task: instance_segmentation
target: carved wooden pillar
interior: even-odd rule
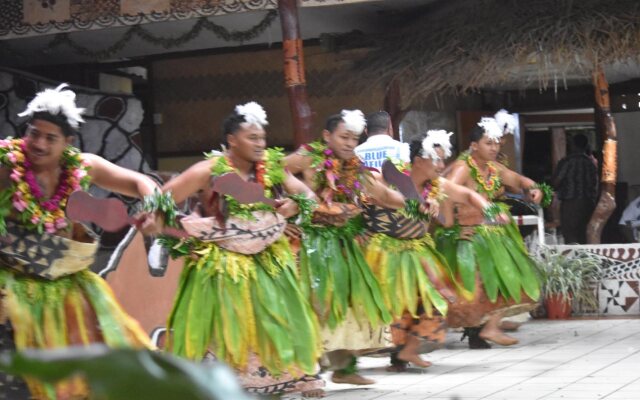
[[[314,138],[311,131],[312,113],[308,101],[306,86],[302,40],[300,37],[297,0],[278,0],[278,7],[282,30],[283,42],[284,67],[285,85],[289,100],[290,108],[292,113],[294,142],[296,146],[312,141]]]
[[[596,113],[600,113],[604,122],[604,130],[603,161],[601,184],[601,192],[600,197],[587,229],[587,242],[590,244],[600,244],[602,231],[607,221],[615,209],[616,205],[615,200],[615,189],[617,174],[617,139],[615,123],[611,114],[610,105],[609,88],[602,68],[598,67],[594,74],[594,80],[596,107]]]
[[[401,97],[400,86],[395,78],[387,88],[385,95],[383,107],[390,115],[394,134],[394,139],[399,140],[399,126],[407,110],[403,110],[401,104]]]

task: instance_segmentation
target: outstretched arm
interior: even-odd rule
[[[180,203],[185,200],[193,194],[201,190],[206,188],[209,182],[211,174],[211,170],[212,160],[205,160],[195,164],[182,173],[165,184],[162,188],[163,192],[171,192],[176,203]]]
[[[487,208],[492,204],[479,194],[464,186],[456,184],[448,180],[441,178],[442,183],[441,184],[443,189],[447,196],[448,203],[454,202],[455,203],[459,203],[468,204],[476,208],[486,215]],[[501,223],[505,223],[509,222],[509,217],[506,213],[501,213],[496,216],[496,220]],[[451,223],[451,218],[447,218],[447,222]],[[452,207],[450,203],[448,207]]]
[[[499,164],[498,167],[500,172],[500,176],[502,180],[505,185],[515,189],[524,191],[529,193],[533,202],[537,204],[541,202],[543,195],[542,191],[534,187],[536,183],[532,180],[509,169]]]
[[[455,183],[444,178],[441,178],[441,185],[448,198],[455,203],[461,203],[468,204],[480,210],[484,210],[490,204],[487,200],[477,193],[464,186]]]
[[[88,172],[92,179],[92,183],[107,190],[123,195],[142,199],[147,195],[153,194],[154,190],[159,187],[151,178],[141,173],[121,167],[108,161],[103,158],[93,154],[83,153],[82,158],[87,163],[90,168]]]
[[[282,186],[288,194],[302,194],[309,199],[317,200],[315,193],[301,181],[291,174],[288,171]],[[288,218],[298,214],[300,210],[297,203],[290,198],[284,198],[277,208],[278,213]]]
[[[88,172],[92,179],[92,183],[100,187],[109,191],[131,197],[142,199],[148,195],[152,195],[159,187],[152,179],[141,173],[121,167],[93,154],[83,153],[82,158],[87,163],[90,168]],[[144,212],[138,216],[138,227],[142,233],[146,235],[159,233],[163,224],[162,217],[156,213]]]
[[[376,173],[372,173],[371,176],[367,176],[363,179],[366,192],[371,199],[373,203],[382,207],[394,209],[399,209],[405,207],[405,199],[403,195],[397,191],[391,189],[382,183],[381,180],[380,175]]]
[[[312,199],[316,199],[315,193],[305,184],[294,176],[289,172],[287,172],[283,186],[286,192],[290,194],[304,194],[307,198]]]
[[[311,167],[311,163],[312,161],[311,157],[302,154],[303,150],[299,148],[297,151],[285,157],[284,160],[285,165],[289,171],[293,174],[298,174],[303,172]]]

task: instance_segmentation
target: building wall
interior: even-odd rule
[[[258,102],[266,109],[268,116],[268,145],[292,149],[293,131],[288,98],[284,89],[282,49],[185,57],[155,61],[151,64],[154,109],[160,124],[156,126],[156,139],[160,170],[185,168],[193,159],[188,157],[219,147],[221,133],[220,125],[224,118],[238,104],[253,100]],[[326,117],[343,109],[359,108],[366,113],[381,110],[385,92],[380,88],[356,92],[347,85],[337,85],[337,80],[349,77],[348,69],[352,59],[362,53],[355,51],[336,53],[327,52],[319,46],[308,46],[304,48],[306,75],[310,105],[314,113],[313,132],[320,134]]]

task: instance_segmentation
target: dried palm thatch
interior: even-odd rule
[[[403,103],[436,94],[461,93],[493,86],[506,85],[516,88],[530,87],[536,84],[543,90],[551,84],[566,83],[566,77],[590,79],[594,66],[638,61],[640,57],[640,0],[450,0],[441,3],[406,27],[387,36],[358,66],[358,80],[368,86],[374,83],[385,85],[397,78],[403,89]]]

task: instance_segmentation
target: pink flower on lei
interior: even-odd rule
[[[45,229],[47,233],[54,233],[56,232],[56,228],[54,224],[55,223],[50,222],[46,222],[44,225]]]
[[[67,221],[63,218],[60,218],[55,221],[55,225],[56,229],[62,229],[67,227],[68,225]]]

